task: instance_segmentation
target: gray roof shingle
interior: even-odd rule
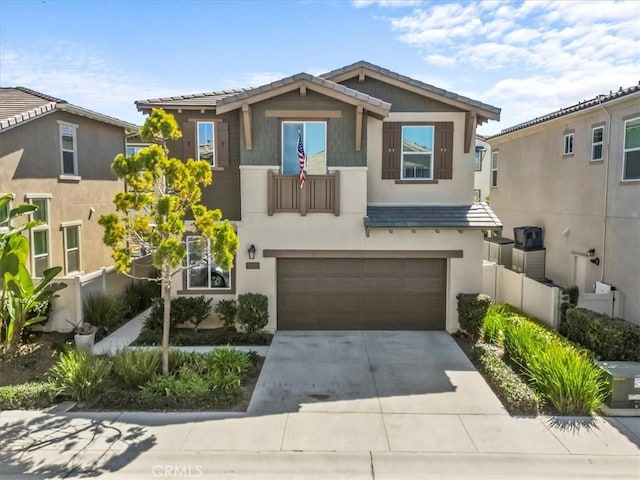
[[[412,206],[368,206],[367,215],[364,219],[365,228],[386,228],[390,229],[397,228],[469,229],[492,230],[501,229],[503,224],[500,220],[486,203],[477,203],[470,205],[434,205]]]
[[[135,103],[138,109],[144,109],[164,106],[187,107],[215,107],[218,101],[221,99],[238,94],[252,89],[233,89],[235,90],[217,91],[182,95],[167,97],[163,97],[136,101]]]

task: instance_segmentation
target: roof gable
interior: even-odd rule
[[[325,73],[321,77],[337,83],[356,77],[361,81],[368,77],[397,86],[404,89],[463,110],[475,113],[479,124],[489,120],[500,120],[500,109],[484,103],[457,94],[411,78],[370,63],[365,61],[360,61],[353,64]]]

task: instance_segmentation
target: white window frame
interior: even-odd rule
[[[190,257],[190,252],[189,247],[194,239],[202,238],[197,235],[188,235],[186,238],[186,252],[185,261],[187,265],[186,278],[185,287],[186,285],[186,290],[195,291],[209,290],[219,292],[227,292],[232,290],[232,275],[231,269],[228,273],[227,285],[224,287],[211,287],[211,273],[212,267],[215,263],[212,255],[207,255],[206,260],[206,265],[208,273],[207,276],[207,286],[191,285],[191,268],[188,264]],[[207,252],[210,252],[210,239],[207,239]]]
[[[572,132],[564,134],[563,139],[563,155],[573,155],[574,151],[574,133]]]
[[[281,133],[280,131],[281,139],[281,172],[284,172],[285,143],[284,140],[285,124],[302,124],[302,129],[303,145],[305,153],[305,172],[307,169],[308,152],[307,145],[307,134],[306,130],[308,124],[320,124],[324,125],[324,148],[325,156],[324,173],[326,174],[328,167],[327,147],[328,127],[328,121],[308,120],[287,120],[281,122]],[[318,173],[311,173],[312,175]]]
[[[600,125],[592,128],[592,132],[591,137],[592,141],[591,148],[591,156],[590,161],[602,161],[604,156],[604,126]],[[601,130],[601,141],[595,141],[595,135],[597,130]],[[595,158],[595,148],[600,146],[600,156]]]
[[[212,154],[211,161],[207,163],[209,163],[211,167],[216,167],[216,141],[215,122],[209,121],[198,121],[196,124],[196,137],[197,141],[196,150],[196,159],[200,161],[200,144],[201,146],[200,137],[200,126],[205,124],[211,126],[212,134]]]
[[[498,187],[498,178],[499,156],[499,151],[493,151],[491,158],[491,170],[490,185],[493,189]],[[494,172],[495,174],[495,180],[494,177]]]
[[[60,156],[60,167],[61,177],[79,177],[78,166],[78,160],[77,131],[79,127],[78,125],[66,122],[58,121],[59,127]],[[73,142],[73,150],[65,149],[64,150],[62,136],[63,138],[63,131],[68,128],[71,129]],[[64,172],[64,152],[73,152],[73,173]]]
[[[46,267],[43,271],[51,267],[51,240],[50,227],[51,223],[50,212],[50,202],[52,198],[52,194],[26,194],[25,199],[29,204],[34,204],[38,201],[44,201],[45,207],[45,217],[46,221],[44,224],[33,227],[30,231],[30,243],[31,271],[33,276],[37,276],[36,269],[36,260],[39,258],[46,258]],[[46,254],[35,254],[35,234],[39,232],[45,232],[47,250]],[[34,220],[34,213],[30,214],[30,218]]]
[[[128,144],[125,147],[125,156],[129,157],[130,156],[136,153],[138,153],[149,145]],[[129,149],[133,149],[133,151],[130,155],[128,152]]]
[[[627,157],[627,153],[630,152],[640,151],[640,147],[636,147],[627,149],[626,147],[627,127],[627,123],[632,122],[640,121],[640,116],[625,120],[624,125],[624,131],[623,146],[622,171],[621,173],[622,177],[622,181],[629,182],[636,182],[640,181],[640,177],[634,178],[625,178],[625,174]]]
[[[415,181],[430,180],[434,180],[434,155],[433,146],[435,142],[435,125],[402,125],[401,130],[400,143],[400,158],[401,180]],[[422,152],[404,152],[403,148],[404,146],[404,129],[407,128],[427,128],[431,130],[432,134],[432,150],[430,156],[430,162],[429,169],[430,177],[405,177],[405,170],[404,165],[405,155],[426,155]]]
[[[81,243],[81,231],[82,221],[75,221],[71,222],[66,222],[61,224],[61,228],[63,232],[63,244],[65,267],[65,273],[68,275],[75,273],[80,273],[83,271],[82,266]],[[77,247],[69,248],[68,245],[68,230],[72,228],[77,228],[77,239],[78,243]],[[78,270],[69,270],[69,253],[73,251],[78,251]]]

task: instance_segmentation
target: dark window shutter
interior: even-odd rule
[[[434,179],[452,179],[453,139],[453,122],[437,122],[435,125],[434,152]]]
[[[229,134],[228,123],[224,122],[217,122],[215,125],[215,134],[216,150],[215,167],[229,167]]]
[[[401,167],[401,124],[397,122],[383,122],[383,129],[382,164],[382,179],[399,179]]]
[[[182,127],[183,143],[183,158],[186,162],[187,159],[196,159],[196,149],[197,151],[196,138],[195,123],[187,121],[183,123]]]

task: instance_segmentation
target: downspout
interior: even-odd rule
[[[600,106],[607,115],[608,119],[607,124],[607,129],[604,152],[606,156],[604,160],[605,172],[605,185],[604,200],[603,223],[602,252],[601,256],[602,258],[602,267],[600,279],[600,282],[603,282],[605,274],[606,262],[606,246],[607,228],[608,206],[609,184],[608,186],[609,172],[610,142],[611,122],[611,115],[601,102],[601,96],[598,97],[598,102]]]

